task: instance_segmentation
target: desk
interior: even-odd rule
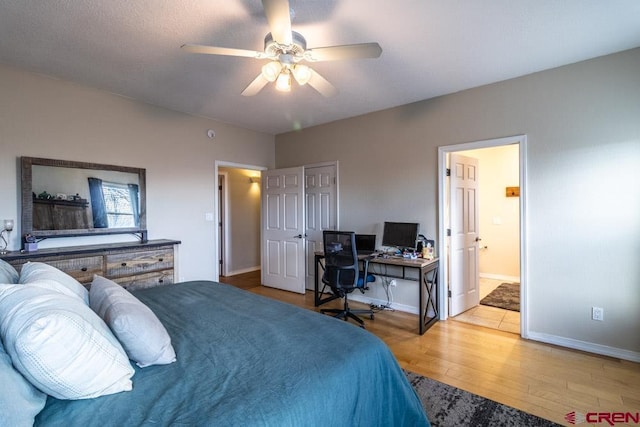
[[[374,273],[376,275],[407,280],[419,281],[419,333],[421,335],[437,321],[439,313],[438,308],[438,288],[437,283],[439,259],[428,260],[420,258],[416,259],[409,259],[397,257],[377,257],[369,260],[369,265],[376,264],[398,267],[402,268],[402,274],[398,275]],[[335,299],[339,297],[333,295],[329,297],[322,298],[319,287],[320,277],[320,269],[325,270],[321,262],[324,257],[324,252],[315,252],[315,266],[314,303],[316,307],[320,305]],[[408,278],[405,273],[407,269],[418,270],[419,275],[418,278]],[[429,316],[429,309],[431,309],[433,314]]]

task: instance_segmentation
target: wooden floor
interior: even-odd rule
[[[493,307],[480,304],[456,316],[455,319],[463,322],[505,331],[520,334],[520,313],[500,308]],[[479,281],[479,299],[480,301],[492,291],[496,289],[499,285],[503,283],[503,280],[490,279],[481,277]]]
[[[423,335],[418,335],[418,316],[401,312],[384,311],[376,314],[374,320],[365,319],[367,329],[386,342],[403,368],[564,425],[569,425],[564,418],[566,414],[573,411],[585,414],[592,412],[640,412],[640,364],[525,340],[515,334],[452,320],[438,322]],[[219,279],[252,292],[309,309],[319,311],[313,305],[313,292],[308,292],[304,295],[277,290],[260,285],[260,271]],[[334,301],[322,307],[339,306],[339,301]]]

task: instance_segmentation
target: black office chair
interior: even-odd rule
[[[374,310],[352,310],[349,306],[347,295],[357,289],[363,293],[368,288],[367,283],[375,281],[375,276],[368,274],[369,258],[359,260],[355,243],[355,233],[342,231],[323,231],[325,268],[322,280],[324,284],[323,291],[328,285],[335,297],[344,298],[344,309],[320,309],[321,313],[331,313],[337,318],[341,318],[346,321],[350,318],[358,322],[364,329],[364,321],[355,314],[369,314],[370,318],[374,318]],[[359,262],[363,262],[363,271],[359,267]]]

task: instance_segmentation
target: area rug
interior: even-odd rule
[[[544,419],[468,392],[419,375],[405,370],[407,377],[420,399],[430,422],[435,427],[466,426],[483,427],[487,426],[496,427],[511,427],[538,426],[551,427],[560,425]]]
[[[520,283],[503,283],[499,286],[480,301],[480,305],[486,305],[519,312],[520,310]]]

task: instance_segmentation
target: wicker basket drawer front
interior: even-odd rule
[[[63,271],[73,277],[81,283],[86,284],[92,282],[94,274],[103,275],[103,256],[94,256],[90,257],[71,258],[60,260],[52,260],[46,261],[46,263]]]
[[[172,284],[174,283],[174,271],[172,270],[165,270],[125,277],[114,278],[113,281],[119,284],[128,290],[132,290]]]
[[[106,269],[108,277],[123,277],[161,270],[173,269],[174,263],[174,259],[173,248],[158,249],[158,250],[135,252],[126,252],[106,255]]]

